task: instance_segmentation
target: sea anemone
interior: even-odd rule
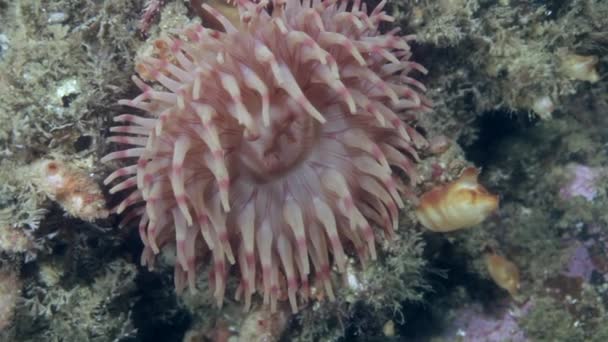
[[[362,1],[259,1],[237,0],[240,21],[236,26],[207,4],[202,7],[225,27],[219,31],[192,24],[180,33],[155,40],[153,56],[143,57],[137,67],[139,77],[132,78],[142,92],[136,99],[119,101],[124,105],[144,111],[145,115],[122,114],[114,118],[125,125],[112,127],[110,141],[135,147],[107,154],[102,160],[137,159],[137,163],[115,170],[104,183],[125,177],[109,192],[132,191],[114,210],[119,214],[129,207],[134,208],[126,218],[141,216],[139,230],[144,246],[142,263],[151,267],[162,246],[176,244],[175,286],[178,291],[195,286],[197,266],[212,261],[210,282],[218,303],[221,307],[231,264],[237,264],[240,282],[236,295],[244,297],[247,309],[256,290],[263,292],[264,302],[274,310],[278,299],[287,295],[294,313],[298,308],[296,295],[309,296],[309,280],[314,280],[331,300],[333,296],[330,274],[332,261],[338,271],[344,271],[348,253],[356,253],[361,260],[376,258],[375,227],[382,229],[389,238],[398,224],[398,208],[403,207],[402,195],[408,195],[417,179],[415,167],[416,151],[427,142],[410,124],[415,114],[429,109],[429,101],[419,94],[425,86],[407,75],[414,70],[426,72],[422,66],[409,60],[411,36],[397,36],[398,29],[382,33],[379,24],[394,20],[383,11],[385,0],[369,13]],[[154,88],[143,81],[155,82]]]

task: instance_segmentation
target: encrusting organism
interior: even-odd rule
[[[21,285],[22,285],[17,273],[8,267],[0,266],[0,337],[3,336],[2,333],[6,329],[12,324],[15,309],[19,300],[21,291]]]
[[[119,214],[131,208],[123,223],[140,216],[139,230],[144,246],[142,263],[150,267],[163,246],[176,243],[175,283],[177,291],[195,287],[197,265],[212,263],[210,282],[217,302],[221,307],[231,263],[237,265],[240,282],[237,294],[249,309],[252,296],[259,289],[274,312],[279,298],[288,298],[294,312],[298,310],[297,294],[308,298],[311,279],[322,288],[330,299],[334,297],[330,280],[331,260],[339,271],[344,271],[348,253],[356,253],[361,260],[376,258],[376,227],[390,238],[398,224],[398,210],[418,179],[414,164],[418,158],[416,150],[428,145],[425,139],[410,125],[416,114],[428,111],[431,103],[421,94],[426,88],[409,74],[413,71],[427,72],[422,66],[410,60],[410,36],[398,36],[398,28],[383,34],[378,25],[394,20],[383,11],[385,0],[369,13],[362,1],[258,1],[241,0],[236,2],[241,22],[236,26],[207,4],[202,7],[223,25],[223,31],[192,24],[180,33],[155,40],[155,53],[141,59],[136,68],[140,77],[132,77],[142,93],[134,99],[119,102],[147,114],[122,114],[113,119],[123,125],[112,127],[110,141],[133,146],[104,156],[104,162],[122,159],[134,160],[107,177],[106,185],[122,178],[109,192],[130,191],[114,211]],[[408,177],[399,177],[394,170],[399,170]]]
[[[20,227],[14,227],[10,225],[0,225],[0,252],[17,253],[24,253],[33,254],[35,249],[36,245],[33,240],[33,237],[22,228]]]
[[[51,199],[59,203],[62,207],[69,215],[91,222],[97,219],[105,218],[109,215],[104,196],[99,186],[93,178],[89,176],[86,172],[71,163],[56,159],[45,159],[37,162],[32,165],[32,169],[34,174],[33,180],[39,190]]]

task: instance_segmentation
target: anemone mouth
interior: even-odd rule
[[[282,110],[264,129],[260,130],[260,134],[253,139],[242,139],[241,145],[240,160],[242,164],[242,170],[248,173],[254,181],[260,184],[276,181],[288,176],[293,170],[298,168],[308,157],[318,139],[323,125],[304,113],[287,110]]]

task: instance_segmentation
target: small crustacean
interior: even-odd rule
[[[518,267],[512,262],[508,260],[504,257],[495,253],[490,253],[485,256],[486,266],[491,277],[497,285],[509,292],[513,298],[516,294],[520,287],[520,275]]]
[[[483,186],[478,183],[478,177],[479,171],[473,167],[469,167],[463,171],[460,177],[456,180],[444,185],[438,186],[423,194],[420,199],[420,203],[415,212],[418,219],[422,225],[430,230],[438,232],[448,232],[473,226],[479,224],[490,214],[498,208],[499,201],[498,196],[489,193]]]

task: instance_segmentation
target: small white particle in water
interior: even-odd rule
[[[348,273],[347,276],[347,281],[350,288],[354,290],[360,290],[362,286],[361,285],[361,284],[357,278],[353,273]]]
[[[555,105],[552,100],[549,96],[542,96],[544,97],[537,98],[532,105],[532,110],[542,119],[549,119],[552,117],[552,113],[555,109]]]
[[[1,57],[2,53],[9,49],[9,41],[8,37],[4,34],[0,34],[0,55]]]
[[[80,91],[79,85],[77,80],[75,79],[69,79],[64,81],[63,81],[61,85],[57,88],[56,92],[56,96],[61,99],[62,97],[77,93]]]
[[[65,178],[60,175],[48,175],[46,179],[49,185],[54,187],[56,188],[63,187],[65,182]]]
[[[62,12],[52,12],[54,13],[50,13],[47,22],[50,24],[54,24],[63,23],[67,18],[67,14],[66,14]]]

